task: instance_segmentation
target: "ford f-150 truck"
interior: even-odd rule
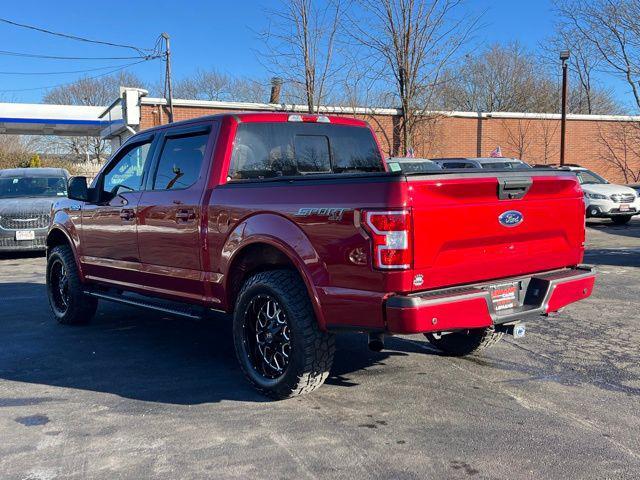
[[[261,392],[280,399],[315,390],[329,375],[335,348],[334,334],[343,331],[367,332],[371,348],[382,348],[384,335],[423,333],[432,344],[446,354],[464,356],[496,342],[503,334],[521,330],[519,322],[529,317],[545,315],[591,295],[596,274],[582,264],[585,235],[585,204],[575,173],[548,169],[513,170],[469,169],[408,173],[387,167],[374,134],[366,122],[350,118],[279,113],[221,114],[162,126],[136,134],[117,150],[89,187],[82,176],[69,180],[68,197],[54,205],[48,237],[47,285],[51,310],[61,324],[83,324],[93,317],[99,300],[119,302],[191,318],[201,318],[213,310],[232,314],[234,343],[239,363],[250,382]]]

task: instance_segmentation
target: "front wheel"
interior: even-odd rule
[[[615,216],[611,218],[612,222],[617,225],[623,225],[629,223],[633,216],[629,215],[625,215],[623,216]]]
[[[88,323],[96,313],[98,300],[84,294],[73,252],[67,245],[60,245],[52,249],[47,260],[46,280],[49,303],[54,316],[59,323],[66,324],[81,324]]]
[[[496,332],[494,326],[485,328],[471,329],[446,334],[432,333],[425,333],[425,336],[429,342],[446,355],[453,356],[466,356],[494,345],[505,335],[501,332]]]
[[[283,399],[311,392],[323,384],[331,369],[335,348],[335,337],[331,334],[320,331],[304,284],[296,273],[286,270],[272,270],[255,274],[246,281],[239,294],[235,307],[233,322],[233,335],[237,357],[244,374],[258,391],[273,398]]]

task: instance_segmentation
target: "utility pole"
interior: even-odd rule
[[[89,150],[90,140],[89,136],[85,136],[85,161],[88,165],[90,159],[90,155]],[[90,102],[88,97],[83,97],[84,106],[85,105],[90,105]]]
[[[566,125],[567,94],[567,85],[568,81],[567,76],[567,72],[568,68],[567,61],[570,57],[570,53],[569,50],[564,50],[560,52],[560,58],[562,62],[562,96],[561,119],[561,132],[560,155],[560,166],[563,166],[565,162],[565,147]]]
[[[165,81],[166,96],[168,111],[168,122],[172,123],[174,119],[173,109],[172,94],[171,72],[170,41],[170,36],[165,32],[161,34],[161,35],[165,42],[165,60],[166,64]]]

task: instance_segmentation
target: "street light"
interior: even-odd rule
[[[560,53],[560,59],[562,62],[562,96],[561,119],[561,133],[560,156],[560,166],[564,165],[565,157],[565,147],[566,125],[567,90],[567,72],[568,68],[567,61],[570,57],[570,50],[562,50]]]

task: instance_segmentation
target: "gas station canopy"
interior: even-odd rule
[[[101,131],[109,123],[100,117],[106,108],[101,106],[88,106],[10,103],[0,103],[0,134],[37,135],[82,136],[99,136]]]

